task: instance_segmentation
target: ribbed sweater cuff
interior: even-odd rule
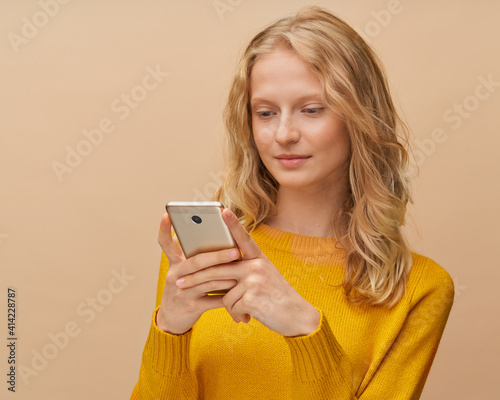
[[[310,382],[319,380],[329,375],[338,368],[342,356],[343,350],[335,338],[327,321],[322,311],[318,310],[320,313],[320,321],[318,329],[314,332],[306,336],[290,337],[284,337],[291,351],[292,362],[294,370],[299,380],[303,382]]]
[[[192,331],[191,330],[181,335],[170,334],[159,329],[156,323],[156,317],[159,307],[154,310],[149,334],[146,342],[144,355],[148,360],[151,367],[159,373],[170,376],[184,374],[189,371],[189,349]]]

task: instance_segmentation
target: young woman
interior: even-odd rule
[[[384,72],[371,49],[351,27],[322,8],[310,7],[299,11],[296,16],[279,20],[255,36],[245,50],[234,78],[225,111],[227,168],[225,181],[215,196],[225,207],[223,217],[240,249],[203,253],[186,260],[178,243],[172,237],[169,216],[165,213],[160,224],[159,243],[163,250],[156,305],[137,383],[131,399],[284,399],[419,399],[453,303],[454,289],[450,275],[434,261],[410,250],[402,231],[409,194],[407,172],[407,133],[393,106]],[[223,296],[205,295],[212,290],[231,289]]]

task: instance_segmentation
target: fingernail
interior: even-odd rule
[[[229,258],[233,258],[237,256],[238,255],[238,251],[235,249],[233,249],[228,252]]]
[[[176,285],[179,287],[182,286],[183,282],[184,284],[184,278],[181,278],[176,281]]]
[[[229,218],[233,218],[234,217],[234,213],[229,209],[227,209],[227,215]]]

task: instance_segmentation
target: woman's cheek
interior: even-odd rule
[[[257,125],[254,125],[254,137],[256,142],[261,144],[263,145],[267,145],[272,142],[274,136],[274,132],[273,127],[271,123],[266,124],[262,123],[258,123]]]

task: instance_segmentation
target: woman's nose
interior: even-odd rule
[[[292,117],[288,116],[280,119],[275,133],[275,141],[283,145],[296,142],[300,139],[300,134],[294,121]]]

